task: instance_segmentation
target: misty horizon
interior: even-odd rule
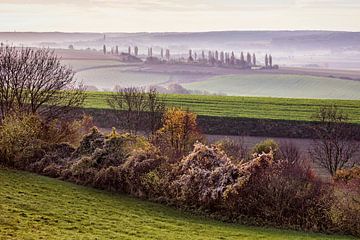
[[[128,1],[100,0],[93,1],[87,0],[74,1],[64,0],[50,2],[41,0],[33,1],[17,0],[13,1],[1,0],[0,27],[0,32],[80,32],[102,32],[106,33],[117,32],[137,33],[142,32],[201,32],[224,31],[243,31],[254,30],[258,31],[297,30],[352,31],[359,31],[360,21],[360,2],[353,0],[318,0],[314,1],[304,0],[257,0],[250,3],[242,1],[226,0],[221,2],[198,0],[191,1],[187,0],[173,0],[169,1],[151,0]]]

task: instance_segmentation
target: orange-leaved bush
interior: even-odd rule
[[[153,139],[154,144],[158,146],[168,157],[175,160],[180,158],[192,150],[193,144],[197,141],[202,139],[200,132],[197,125],[197,115],[191,112],[184,110],[180,108],[168,108],[164,115],[162,128],[157,131]]]

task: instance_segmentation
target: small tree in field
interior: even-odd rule
[[[108,98],[108,103],[111,108],[116,111],[116,117],[121,128],[135,134],[140,130],[144,130],[153,133],[161,127],[162,117],[165,110],[165,103],[163,98],[159,94],[155,88],[152,88],[148,91],[142,88],[130,87],[128,88],[123,88],[119,89]]]
[[[81,106],[85,98],[85,94],[81,86],[76,86],[73,71],[66,66],[62,65],[59,58],[51,51],[47,49],[19,48],[6,46],[0,48],[0,116],[3,120],[6,115],[12,112],[18,112],[32,114],[38,114],[44,117],[51,118],[56,118],[69,112],[72,108]]]
[[[335,106],[331,106],[325,106],[320,108],[314,118],[318,123],[313,129],[315,135],[315,139],[313,139],[313,143],[309,151],[310,155],[314,162],[325,168],[333,177],[337,171],[347,166],[359,163],[354,157],[359,150],[359,145],[354,138],[354,126],[348,123],[348,116]]]

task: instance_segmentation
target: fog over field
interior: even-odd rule
[[[56,54],[62,57],[62,62],[71,67],[76,73],[75,77],[86,85],[89,90],[111,91],[117,87],[126,87],[130,86],[143,87],[156,86],[162,93],[171,85],[176,84],[185,89],[176,88],[173,93],[193,93],[250,96],[290,97],[301,98],[360,99],[360,77],[360,32],[322,31],[224,31],[222,32],[200,32],[134,33],[63,33],[59,32],[45,33],[0,33],[0,42],[7,44],[18,46],[49,47],[55,49]],[[240,58],[240,52],[248,52],[256,54],[258,63],[264,65],[264,54],[272,54],[274,63],[279,65],[281,69],[269,71],[265,70],[259,71],[242,70],[230,68],[186,65],[170,65],[141,63],[121,62],[118,55],[102,53],[104,44],[109,50],[118,45],[119,52],[127,53],[129,46],[134,52],[134,46],[138,47],[139,57],[145,61],[148,55],[148,49],[152,47],[152,55],[161,59],[161,49],[170,49],[172,59],[187,59],[189,49],[200,57],[201,52],[215,51],[234,52],[236,58]]]
[[[233,51],[238,54],[242,51],[247,52],[253,52],[263,56],[267,53],[272,53],[275,62],[283,66],[314,67],[344,69],[360,69],[360,32],[320,31],[224,31],[222,32],[198,32],[134,33],[62,33],[58,32],[46,33],[20,33],[6,32],[0,33],[0,41],[8,44],[33,46],[37,47],[66,48],[70,45],[73,45],[75,49],[85,49],[87,48],[101,50],[104,44],[108,46],[113,46],[118,45],[122,51],[127,51],[128,46],[139,46],[139,54],[146,54],[147,47],[153,47],[154,55],[160,55],[161,48],[170,48],[173,55],[186,55],[189,48],[195,51],[208,50]]]

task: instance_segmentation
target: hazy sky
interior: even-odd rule
[[[0,31],[60,31],[123,32],[154,31],[197,31],[220,30],[251,30],[304,29],[339,30],[360,31],[360,0],[231,0],[92,0],[0,0]]]

